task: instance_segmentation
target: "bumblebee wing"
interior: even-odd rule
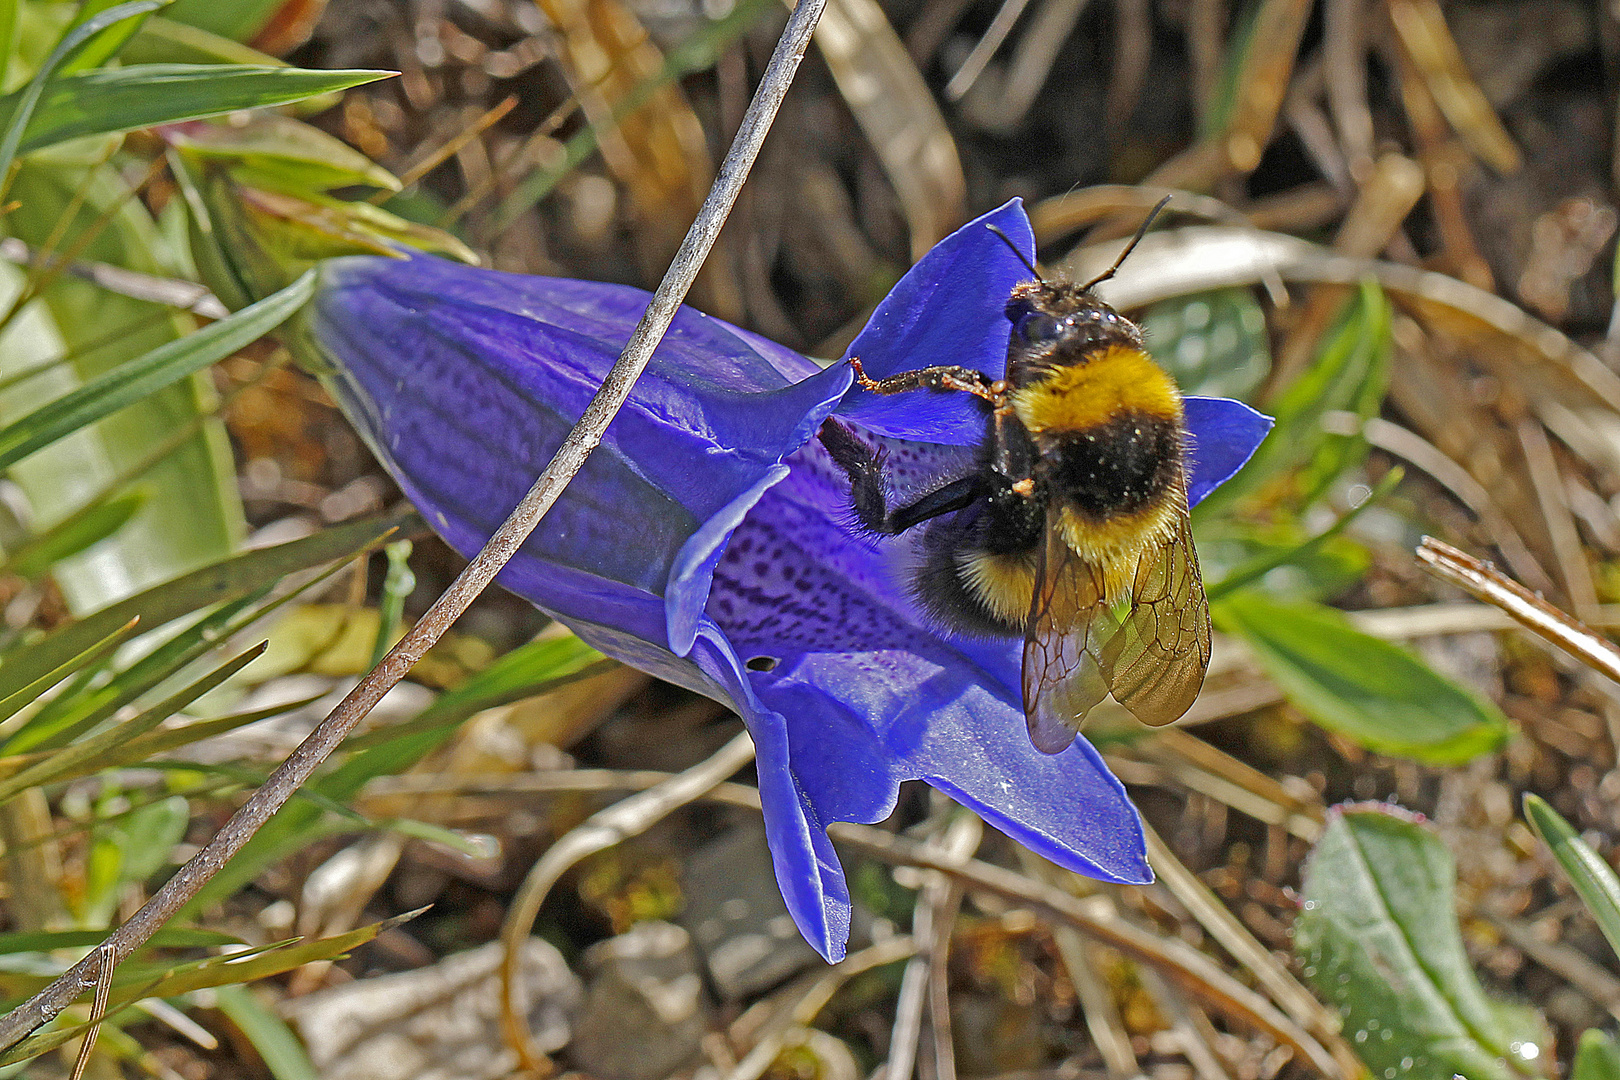
[[[1175,722],[1189,709],[1201,689],[1211,652],[1211,628],[1208,608],[1191,533],[1188,512],[1184,507],[1168,537],[1142,550],[1131,588],[1132,604],[1130,612],[1106,641],[1101,641],[1097,659],[1103,678],[1117,701],[1144,723],[1157,726]]]
[[[1101,573],[1076,556],[1054,528],[1049,527],[1037,561],[1022,661],[1023,699],[1031,741],[1038,750],[1055,755],[1070,746],[1090,710],[1110,692],[1100,661],[1102,645],[1115,636],[1118,624],[1104,602],[1105,589]]]

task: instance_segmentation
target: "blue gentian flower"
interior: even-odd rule
[[[907,540],[864,536],[852,523],[847,479],[813,436],[830,415],[859,437],[887,444],[891,481],[920,486],[971,459],[984,419],[966,395],[919,393],[883,398],[854,389],[847,363],[824,368],[782,346],[684,307],[596,453],[498,580],[612,657],[722,702],[742,716],[756,744],[758,781],[778,883],[799,929],[829,961],[843,957],[850,922],[849,888],[825,828],[833,821],[879,822],[893,810],[901,780],[924,779],[1052,862],[1098,879],[1134,884],[1151,880],[1139,819],[1123,788],[1083,737],[1056,756],[1031,747],[1021,707],[1018,640],[960,638],[929,621],[896,571]],[[422,256],[331,259],[307,323],[334,394],[378,457],[446,542],[468,557],[479,549],[548,462],[627,340],[649,297],[627,286],[503,274]],[[1028,271],[986,225],[996,225],[1031,257],[1034,237],[1016,200],[966,226],[936,246],[885,298],[851,348],[872,377],[947,361],[1001,374],[1010,334],[1003,301]],[[1188,398],[1194,501],[1229,477],[1249,458],[1271,422],[1234,400]]]

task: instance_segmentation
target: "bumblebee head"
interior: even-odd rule
[[[1114,345],[1143,348],[1141,333],[1137,326],[1091,293],[1089,289],[1069,282],[1038,280],[1019,284],[1013,290],[1004,310],[1012,325],[1012,347],[1015,352],[1026,350],[1032,360],[1038,357],[1047,364],[1081,364],[1099,349]]]

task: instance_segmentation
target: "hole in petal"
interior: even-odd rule
[[[767,656],[757,656],[748,660],[745,665],[749,670],[757,672],[771,672],[779,663],[778,658]]]

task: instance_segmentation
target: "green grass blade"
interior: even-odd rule
[[[367,69],[317,70],[255,65],[194,65],[154,64],[84,72],[54,80],[30,101],[23,98],[29,88],[0,98],[0,122],[14,125],[21,109],[27,107],[27,120],[14,153],[35,150],[79,137],[125,131],[224,114],[244,109],[284,105],[393,76],[393,72]]]
[[[207,692],[217,687],[264,652],[265,644],[261,643],[224,664],[130,720],[50,755],[44,760],[0,782],[0,805],[26,789],[61,779],[70,773],[80,774],[106,767],[102,759],[136,737],[145,734]]]
[[[84,43],[77,51],[62,62],[57,69],[58,76],[99,67],[119,54],[125,44],[137,33],[147,16],[143,15],[122,20],[102,30]],[[114,0],[81,0],[79,11],[64,30],[64,37],[100,13],[114,7]]]
[[[141,619],[142,630],[151,630],[209,606],[245,597],[288,574],[352,557],[401,527],[416,527],[419,521],[413,513],[362,520],[327,529],[307,538],[245,553],[167,581],[58,629],[46,637],[10,651],[0,661],[0,694],[7,698],[86,651],[134,619]]]
[[[144,16],[165,6],[169,0],[135,0],[103,11],[66,33],[27,85],[7,100],[14,99],[9,113],[3,114],[4,132],[0,137],[0,178],[8,176],[43,93],[62,63],[81,46],[104,30],[124,20]]]
[[[120,627],[116,627],[102,638],[93,641],[81,652],[68,658],[52,669],[43,673],[0,699],[0,722],[7,720],[33,701],[45,690],[72,674],[111,657],[112,651],[136,630],[139,620],[132,617]]]
[[[81,552],[117,532],[146,504],[149,494],[141,488],[105,501],[91,504],[22,544],[0,564],[0,574],[11,574],[32,580],[41,577],[58,561]]]
[[[218,1008],[241,1032],[259,1055],[275,1080],[320,1080],[320,1076],[298,1038],[281,1018],[262,1004],[246,986],[235,985],[216,988],[215,1001]]]
[[[312,962],[339,958],[383,932],[416,916],[420,912],[411,912],[343,934],[271,948],[253,954],[211,958],[196,963],[177,966],[161,974],[135,970],[128,964],[115,979],[115,988],[109,1000],[107,1018],[144,997],[171,997],[205,988],[235,985],[283,973]],[[11,1047],[0,1059],[0,1067],[35,1057],[78,1036],[88,1025],[65,1028],[52,1028],[35,1034]]]
[[[219,607],[100,684],[74,696],[66,692],[45,706],[5,742],[4,749],[7,754],[39,749],[49,750],[63,747],[178,672],[181,668],[202,656],[229,633],[233,620],[271,587],[265,585],[258,593]]]
[[[1552,853],[1615,952],[1620,956],[1620,880],[1604,859],[1578,836],[1572,826],[1543,799],[1533,794],[1525,794],[1523,805],[1526,818],[1538,836]]]
[[[238,351],[285,321],[309,299],[315,287],[315,273],[309,272],[282,290],[191,335],[163,345],[0,430],[0,469],[8,468],[22,458],[60,438]]]

